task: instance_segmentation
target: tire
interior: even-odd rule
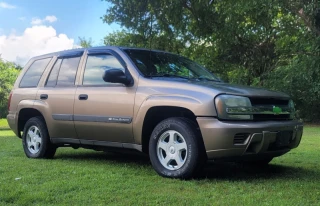
[[[25,125],[22,138],[23,148],[25,153],[28,158],[52,158],[55,154],[57,148],[50,141],[50,139],[46,125],[43,118],[41,117],[33,117],[28,120]]]
[[[152,165],[156,172],[163,177],[187,179],[193,177],[202,167],[206,160],[206,156],[200,132],[197,129],[194,123],[185,118],[169,118],[159,123],[153,130],[149,143],[149,154]]]

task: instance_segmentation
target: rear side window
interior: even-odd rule
[[[46,59],[42,59],[34,61],[33,64],[32,64],[24,75],[20,83],[19,87],[37,87],[37,86],[42,75],[45,69],[52,58],[44,58]]]
[[[58,59],[55,64],[51,71],[46,84],[46,87],[65,86],[74,86],[75,84],[75,80],[78,67],[80,61],[80,57],[74,57],[70,58]]]
[[[51,72],[47,81],[46,86],[51,87],[52,87],[56,86],[57,80],[58,75],[59,71],[62,61],[62,59],[58,59],[55,64],[51,71]]]
[[[118,60],[117,58],[109,54],[103,54],[99,55],[92,55],[88,56],[85,69],[83,80],[83,85],[102,85],[111,84],[113,83],[108,83],[103,80],[103,75],[105,70],[114,69],[119,69],[125,72],[124,68]]]

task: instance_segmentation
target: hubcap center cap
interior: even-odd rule
[[[174,146],[171,146],[169,149],[170,153],[173,154],[175,153],[175,149]]]

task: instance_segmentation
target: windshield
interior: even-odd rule
[[[163,52],[145,50],[131,49],[125,49],[124,51],[128,54],[138,68],[141,72],[141,73],[147,77],[174,77],[188,79],[192,79],[212,81],[219,81],[219,79],[198,64],[186,58],[181,56]]]

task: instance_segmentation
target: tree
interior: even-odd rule
[[[227,81],[241,84],[268,87],[274,89],[288,92],[296,100],[299,113],[303,119],[320,120],[320,110],[315,106],[320,99],[318,83],[320,79],[318,72],[320,68],[320,49],[319,45],[320,31],[320,16],[318,0],[275,0],[271,1],[259,0],[209,0],[205,1],[193,0],[134,0],[130,1],[116,0],[107,0],[111,5],[102,19],[106,23],[118,23],[129,31],[125,35],[114,33],[112,39],[127,45],[132,41],[136,45],[143,46],[152,39],[160,38],[151,47],[176,52],[174,47],[168,45],[172,42],[178,41],[179,52],[202,64]],[[304,109],[306,105],[314,111]]]
[[[21,70],[21,67],[10,62],[4,62],[4,61],[0,59],[0,118],[2,118],[6,116],[7,110],[7,103],[9,94],[16,79]]]
[[[146,37],[142,35],[139,34],[129,33],[125,31],[116,31],[116,32],[108,34],[104,39],[104,44],[106,45],[119,46],[144,48],[157,49],[169,51],[172,51],[179,54],[182,53],[185,47],[184,42],[178,39],[170,39],[165,35],[154,34],[151,36]]]
[[[148,47],[148,41],[142,36],[138,34],[127,33],[127,32],[123,30],[124,31],[117,31],[113,33],[108,34],[104,39],[104,43],[105,45],[116,46],[138,47]]]
[[[78,37],[79,41],[79,45],[84,48],[88,48],[93,46],[92,45],[93,43],[91,38],[88,39],[88,40],[84,37]]]

